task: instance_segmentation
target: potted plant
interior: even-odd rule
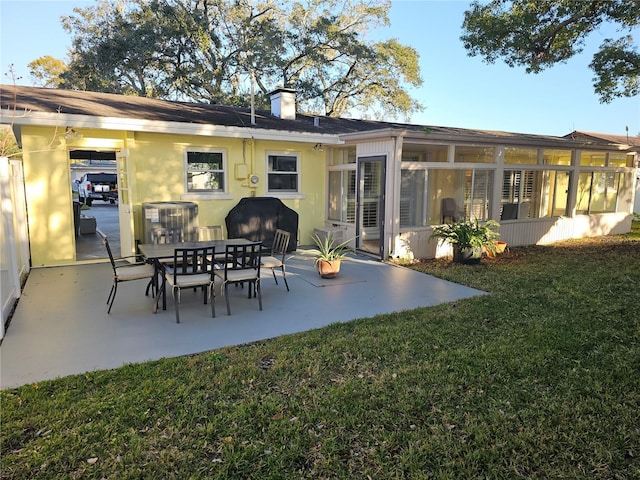
[[[340,270],[341,262],[347,255],[355,250],[349,246],[353,239],[350,239],[336,245],[334,243],[333,234],[330,232],[326,237],[322,238],[314,233],[312,238],[316,248],[309,251],[309,253],[315,256],[315,264],[318,270],[319,275],[323,278],[333,278],[337,276]]]
[[[496,240],[499,235],[496,229],[500,226],[496,220],[490,220],[480,225],[477,219],[469,221],[464,221],[436,226],[434,228],[430,238],[436,238],[451,244],[453,248],[453,261],[459,263],[479,263],[482,255],[483,248],[488,251],[496,253]]]

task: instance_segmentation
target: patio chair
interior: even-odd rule
[[[513,220],[517,219],[518,207],[518,203],[506,203],[502,205],[502,210],[500,216],[500,220]]]
[[[455,199],[450,197],[446,198],[442,198],[441,202],[442,216],[442,223],[444,224],[447,218],[454,223],[463,216],[461,211],[458,208]]]
[[[223,229],[222,225],[214,225],[210,226],[200,226],[196,227],[197,237],[198,241],[209,241],[224,240],[224,236]]]
[[[150,239],[152,244],[160,244],[179,243],[184,241],[184,230],[180,227],[155,227],[151,230]],[[158,265],[156,265],[158,271],[166,266],[173,266],[173,258],[164,258],[162,259],[158,259]],[[157,278],[155,277],[147,284],[146,293],[147,294],[154,283],[157,283]]]
[[[166,295],[167,284],[171,288],[176,312],[176,323],[180,323],[179,312],[179,305],[181,301],[181,290],[185,288],[197,290],[197,287],[202,287],[204,292],[204,305],[210,300],[212,317],[215,317],[214,264],[211,260],[215,254],[215,247],[188,248],[176,248],[174,252],[173,265],[166,265],[164,269],[163,282],[161,290],[163,296]],[[159,302],[160,294],[156,302],[156,310]]]
[[[216,241],[225,239],[224,235],[224,231],[222,225],[214,225],[210,226],[200,226],[196,227],[197,241]],[[214,258],[218,262],[223,262],[225,258],[225,252],[221,252],[216,254]]]
[[[225,254],[224,268],[215,271],[215,275],[222,280],[223,284],[222,292],[225,297],[228,316],[231,314],[228,290],[228,284],[242,285],[245,283],[249,283],[248,293],[248,297],[257,296],[259,303],[259,309],[262,310],[262,303],[260,283],[261,256],[262,242],[253,242],[253,243],[241,245],[228,245]]]
[[[272,272],[276,284],[278,284],[277,278],[275,272],[276,267],[281,269],[284,281],[287,291],[289,291],[288,283],[286,277],[285,258],[290,240],[290,233],[280,229],[276,229],[270,255],[262,258],[261,264],[263,268],[270,268]]]
[[[113,271],[113,283],[107,300],[108,308],[108,313],[110,313],[117,292],[118,284],[122,282],[145,279],[149,279],[150,284],[153,294],[156,284],[154,281],[155,275],[155,269],[151,264],[138,262],[119,265],[116,264],[116,260],[113,255],[106,235],[98,229],[97,232],[106,248]],[[125,257],[118,257],[117,260],[126,260],[130,258],[138,258],[134,255]],[[148,287],[146,293],[148,296]]]

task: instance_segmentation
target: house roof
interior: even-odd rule
[[[314,123],[316,116],[297,114],[295,120],[282,119],[272,115],[269,111],[259,110],[255,112],[255,124],[251,123],[251,109],[215,104],[191,103],[95,92],[5,85],[0,85],[0,96],[4,119],[7,110],[15,109],[19,117],[24,112],[35,112],[65,115],[75,115],[168,122],[247,128],[258,130],[262,129],[335,135],[381,129],[380,122],[361,120],[338,119],[330,117],[322,117]],[[397,124],[385,123],[384,128]],[[401,129],[408,127],[402,123]]]
[[[562,146],[569,148],[592,144],[589,138],[562,137],[425,125],[297,114],[293,121],[273,116],[269,111],[259,110],[255,112],[255,124],[251,124],[251,109],[216,104],[192,103],[104,93],[11,85],[0,85],[1,123],[68,126],[76,127],[154,131],[169,133],[189,133],[199,135],[254,136],[286,138],[293,141],[318,141],[336,144],[356,138],[386,134],[405,137],[409,141],[462,141],[469,142]]]
[[[581,131],[575,131],[563,137],[574,140],[591,141],[596,143],[609,144],[628,145],[632,151],[640,151],[640,136],[618,135]]]

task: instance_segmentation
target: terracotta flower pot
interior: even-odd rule
[[[333,278],[337,276],[340,270],[341,260],[325,261],[327,260],[318,260],[316,264],[320,277],[325,278]]]
[[[496,242],[495,243],[495,252],[489,249],[484,249],[488,257],[493,258],[498,254],[503,254],[507,247],[507,243],[503,241],[498,241]]]

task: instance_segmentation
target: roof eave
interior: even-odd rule
[[[267,129],[259,129],[248,127],[241,127],[195,123],[173,122],[110,117],[98,117],[87,115],[41,112],[26,112],[20,115],[16,115],[12,112],[7,112],[3,110],[0,114],[0,123],[15,125],[25,125],[59,127],[71,126],[75,129],[81,128],[171,134],[185,135],[212,136],[230,138],[250,138],[260,140],[285,141],[303,143],[321,143],[326,145],[343,144],[338,135]]]

